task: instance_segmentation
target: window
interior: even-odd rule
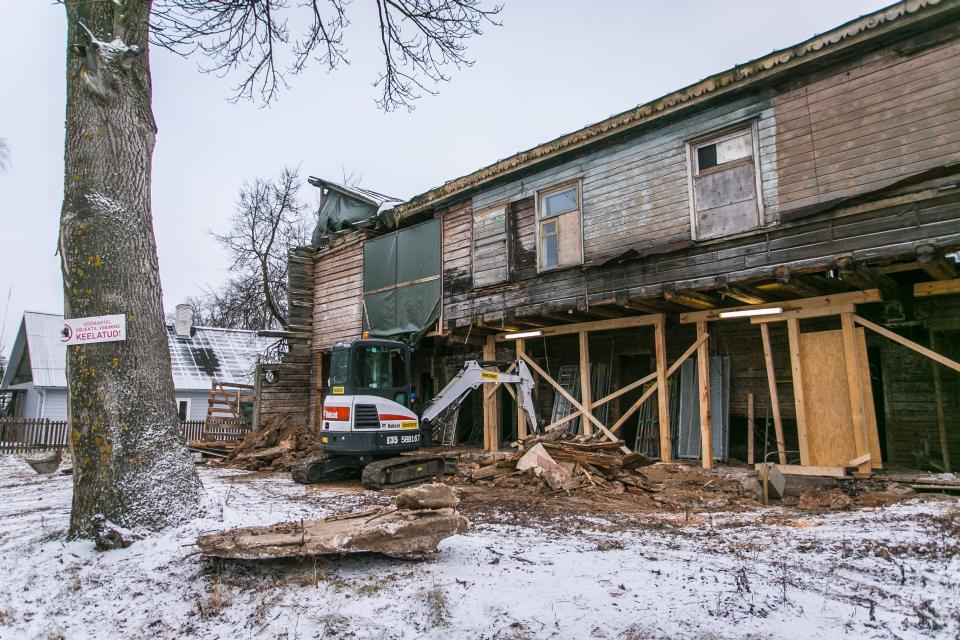
[[[185,421],[190,419],[191,400],[178,398],[176,401],[177,403],[178,417],[180,421]]]
[[[757,134],[755,125],[750,125],[692,142],[688,145],[690,166],[692,211],[691,216],[692,234],[695,239],[710,239],[756,229],[760,224],[761,204],[758,198],[758,172],[755,143]]]
[[[571,185],[566,185],[539,192],[537,196],[537,225],[538,267],[540,271],[580,264],[583,262],[583,253],[581,223],[580,186],[579,182]]]
[[[508,258],[508,206],[502,204],[473,212],[473,283],[475,288],[504,283],[509,279]]]

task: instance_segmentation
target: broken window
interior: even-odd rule
[[[760,225],[761,206],[758,198],[757,179],[758,174],[754,141],[756,135],[755,126],[749,126],[717,135],[690,144],[690,171],[693,184],[692,195],[692,232],[694,239],[706,239],[720,237],[755,229]]]
[[[580,195],[580,184],[576,183],[571,185],[566,185],[538,193],[537,220],[538,267],[539,271],[581,264],[583,260]]]
[[[506,282],[509,278],[508,259],[508,221],[506,205],[500,205],[473,212],[473,283],[475,288],[483,287]]]

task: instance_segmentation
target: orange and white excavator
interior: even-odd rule
[[[324,401],[320,428],[323,454],[302,458],[293,468],[293,478],[298,482],[309,484],[320,482],[331,476],[351,470],[361,470],[363,486],[375,489],[413,484],[451,472],[444,457],[437,455],[399,455],[430,444],[435,427],[444,424],[472,391],[484,384],[515,384],[518,401],[535,433],[540,429],[534,397],[534,382],[529,369],[523,361],[468,361],[444,389],[417,416],[410,381],[411,348],[402,342],[366,338],[337,344],[332,348],[329,383],[330,392]],[[513,365],[514,373],[503,370]],[[494,371],[483,368],[492,366],[498,370]]]

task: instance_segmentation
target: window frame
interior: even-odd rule
[[[483,206],[477,209],[471,207],[470,220],[470,245],[471,279],[472,289],[480,289],[501,286],[512,281],[512,253],[511,244],[513,229],[513,210],[511,200],[504,199]],[[503,281],[494,283],[478,285],[476,281],[477,243],[476,230],[476,214],[485,213],[501,207],[504,211],[504,243],[506,267],[506,276]]]
[[[585,262],[584,249],[583,218],[583,199],[582,176],[551,185],[534,191],[535,225],[535,239],[536,265],[538,274],[581,265]],[[559,217],[575,212],[578,214],[580,233],[580,262],[573,264],[560,265]],[[542,200],[548,196],[571,188],[576,188],[576,196],[577,208],[573,210],[545,218],[541,216]],[[541,225],[548,220],[557,220],[558,230],[558,265],[546,267],[542,264],[541,254],[542,244]]]
[[[192,398],[184,397],[175,397],[176,402],[178,414],[179,418],[179,411],[180,403],[186,402],[185,416],[182,421],[187,421],[191,420]]]
[[[691,240],[704,242],[720,240],[746,233],[754,232],[765,227],[765,209],[762,188],[759,141],[759,118],[753,117],[732,124],[723,128],[706,133],[687,140],[685,145],[688,180],[688,191]],[[754,185],[757,214],[756,224],[749,229],[722,236],[702,238],[699,230],[696,196],[696,179],[739,166],[752,163],[754,170]],[[751,135],[751,155],[746,157],[710,167],[701,171],[699,167],[698,149],[736,137],[748,131]]]

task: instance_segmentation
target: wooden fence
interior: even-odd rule
[[[70,431],[68,422],[45,419],[28,419],[0,419],[0,453],[16,453],[34,450],[65,449],[69,444]],[[213,421],[193,420],[181,422],[182,433],[185,441],[204,440],[230,441],[240,439],[252,430],[249,424],[244,421],[219,420]]]

